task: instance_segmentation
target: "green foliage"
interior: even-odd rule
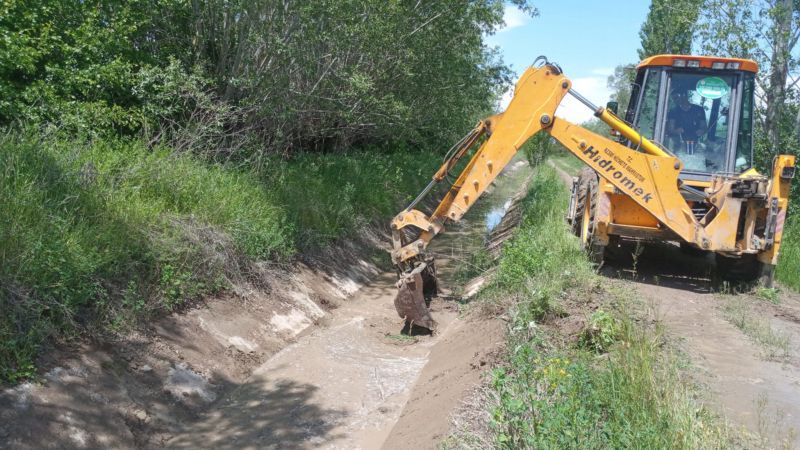
[[[300,248],[318,247],[341,237],[354,234],[371,220],[389,218],[396,213],[399,206],[409,203],[428,181],[441,161],[429,153],[401,149],[394,152],[364,151],[339,154],[303,154],[289,161],[272,160],[262,171],[261,182],[271,187],[276,201],[286,209],[289,219],[297,233],[297,242]]]
[[[572,285],[579,278],[589,278],[592,272],[591,267],[583,256],[578,243],[568,231],[563,223],[563,212],[568,202],[568,195],[554,170],[546,166],[541,166],[528,193],[522,203],[525,214],[513,240],[504,247],[495,282],[496,288],[509,292],[528,291],[542,302],[537,307],[533,319],[539,319],[541,315],[549,310],[547,306],[553,295]],[[556,283],[545,283],[544,287],[530,280],[545,282],[552,278]]]
[[[535,342],[517,345],[514,349],[507,369],[496,370],[493,375],[493,386],[499,395],[499,406],[493,411],[498,447],[507,449],[526,448],[559,449],[564,448],[643,449],[666,448],[694,449],[699,448],[727,448],[728,442],[712,415],[694,402],[677,373],[674,360],[659,352],[657,340],[643,333],[629,330],[625,338],[626,346],[614,347],[605,361],[596,365],[587,353],[552,350],[537,347]]]
[[[0,123],[35,121],[69,126],[83,132],[95,132],[99,129],[128,133],[138,129],[141,119],[140,102],[133,92],[140,68],[158,65],[164,55],[179,53],[173,45],[180,37],[166,39],[173,27],[180,27],[180,9],[189,6],[183,2],[170,0],[138,1],[134,2],[99,0],[77,2],[58,0],[10,0],[0,4],[0,40],[3,49],[0,53]]]
[[[522,151],[529,163],[531,167],[536,167],[546,161],[548,157],[561,149],[562,147],[554,141],[552,137],[546,133],[538,133],[522,145]]]
[[[589,330],[584,335],[583,344],[595,351],[609,351],[606,358],[598,360],[595,353],[563,347],[549,338],[536,323],[547,311],[559,308],[558,302],[566,288],[582,298],[581,290],[593,283],[590,264],[577,248],[577,240],[569,234],[562,217],[567,191],[549,168],[543,167],[534,180],[524,204],[524,219],[510,246],[505,249],[501,258],[497,289],[506,295],[515,295],[518,302],[509,333],[507,365],[492,373],[492,385],[497,401],[492,413],[497,447],[507,449],[622,448],[728,448],[724,433],[711,415],[694,401],[691,393],[677,371],[675,358],[663,348],[660,335],[639,329],[629,315],[619,312],[619,320],[606,312],[598,311],[591,316]],[[621,296],[614,304],[624,304]]]
[[[67,337],[87,330],[121,329],[148,315],[178,309],[187,301],[229,287],[229,280],[243,277],[250,260],[284,261],[302,247],[323,245],[337,238],[356,233],[370,220],[388,217],[425,184],[437,161],[432,155],[420,152],[368,153],[304,156],[292,161],[275,160],[273,170],[261,176],[219,165],[211,165],[188,155],[176,155],[168,148],[149,149],[136,139],[96,139],[88,141],[53,136],[39,139],[33,130],[26,133],[8,133],[0,137],[0,236],[0,310],[0,380],[14,381],[31,375],[37,348],[50,336]]]
[[[619,328],[618,321],[609,313],[601,309],[592,313],[587,326],[581,335],[580,340],[580,345],[587,349],[600,353],[607,352],[616,341],[619,335]]]
[[[705,0],[652,0],[648,15],[640,30],[641,47],[638,51],[638,57],[642,59],[659,54],[691,54],[693,34],[698,16]]]
[[[163,309],[171,310],[187,300],[220,288],[229,262],[224,255],[227,246],[253,258],[286,257],[293,251],[291,229],[284,213],[250,175],[203,164],[188,157],[173,156],[165,149],[150,151],[136,141],[112,140],[84,143],[78,140],[40,139],[31,133],[0,136],[0,260],[0,308],[5,312],[0,319],[0,379],[11,380],[26,376],[36,351],[43,339],[53,334],[68,335],[90,323],[119,324],[119,317]]]
[[[487,287],[481,291],[481,296],[485,301],[509,299],[518,299],[516,315],[522,323],[535,322],[558,310],[558,299],[567,288],[583,285],[594,276],[592,267],[583,255],[578,243],[563,224],[563,212],[568,202],[568,195],[554,169],[545,165],[541,165],[521,206],[525,212],[513,239],[505,244],[497,270]]]
[[[628,115],[626,113],[632,93],[632,84],[634,83],[636,74],[636,68],[634,64],[616,65],[613,74],[608,77],[607,81],[607,85],[611,92],[610,100],[619,102],[618,116],[624,118]]]
[[[260,166],[268,154],[286,155],[309,150],[340,150],[376,144],[446,145],[490,110],[497,95],[509,84],[510,71],[501,63],[496,53],[484,46],[483,39],[502,23],[504,3],[498,0],[459,1],[446,4],[348,0],[329,0],[313,2],[243,1],[211,1],[200,4],[176,0],[91,0],[78,3],[60,0],[10,0],[0,6],[0,124],[35,122],[82,134],[143,134],[148,138],[171,144],[175,149],[200,152],[216,160],[245,159]],[[515,0],[512,3],[535,15],[527,0]]]
[[[800,219],[797,214],[793,214],[787,221],[784,227],[784,232],[780,249],[780,257],[778,265],[776,269],[776,277],[783,285],[796,291],[800,291],[800,225],[797,220]],[[792,200],[797,202],[799,197],[793,196]]]

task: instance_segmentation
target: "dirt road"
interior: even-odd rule
[[[684,255],[675,244],[645,246],[634,267],[633,258],[607,265],[603,270],[604,275],[630,280],[629,285],[654,312],[656,319],[665,325],[667,336],[688,356],[690,377],[707,391],[705,400],[734,427],[750,435],[749,444],[772,448],[794,448],[800,446],[800,327],[800,296],[783,289],[774,303],[752,293],[724,294],[712,288],[709,268],[713,266],[713,258]],[[628,253],[635,253],[635,248],[629,246]]]

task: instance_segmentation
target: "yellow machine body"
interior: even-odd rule
[[[578,201],[574,188],[568,216],[587,249],[603,250],[612,240],[623,239],[676,241],[695,248],[734,258],[753,254],[768,273],[777,263],[795,158],[788,155],[777,155],[769,176],[761,175],[751,169],[739,174],[727,173],[712,174],[705,180],[680,180],[684,163],[667,149],[643,136],[633,127],[605,108],[596,107],[571,89],[571,83],[557,65],[546,63],[526,70],[515,86],[514,96],[505,112],[483,120],[456,146],[424,192],[408,207],[392,220],[393,244],[392,258],[401,273],[408,273],[425,263],[425,250],[431,239],[443,230],[447,222],[461,219],[527,140],[539,132],[546,132],[593,170],[597,187]],[[622,136],[618,142],[553,115],[568,92],[596,111],[594,115]],[[470,149],[478,145],[477,149],[455,182],[430,216],[414,208],[431,187],[440,181]],[[744,60],[703,57],[698,64],[738,62],[740,70],[754,70],[754,63]],[[680,56],[663,55],[644,61],[640,66],[672,64]]]

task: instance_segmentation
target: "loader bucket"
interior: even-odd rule
[[[426,300],[438,293],[438,289],[434,266],[432,264],[420,263],[413,270],[403,273],[397,283],[398,293],[394,301],[395,308],[399,316],[405,319],[409,327],[418,326],[434,331],[437,324],[430,314]]]

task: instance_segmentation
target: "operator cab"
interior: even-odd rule
[[[688,182],[708,182],[716,173],[739,174],[752,167],[752,147],[754,80],[757,69],[755,61],[743,59],[673,55],[656,55],[639,63],[625,119],[650,140],[655,141],[679,158],[685,164],[680,178]],[[630,146],[637,147],[634,141]]]

